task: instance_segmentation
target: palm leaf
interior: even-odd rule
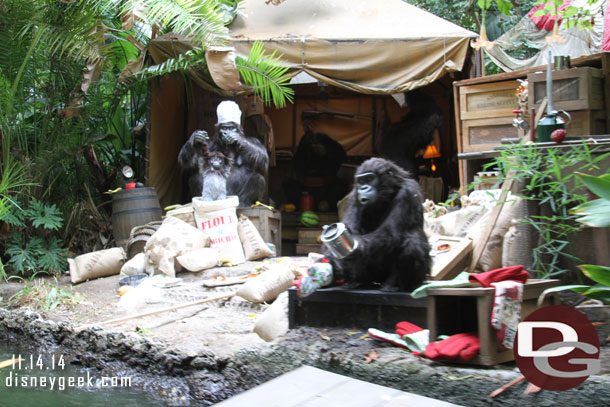
[[[281,66],[281,56],[276,56],[276,50],[269,55],[265,55],[262,42],[258,41],[253,44],[247,60],[240,57],[236,58],[237,68],[245,84],[253,87],[255,93],[267,104],[272,100],[275,107],[282,108],[286,106],[286,101],[292,102],[294,91],[288,86],[290,78],[286,73],[289,68]]]
[[[610,287],[610,267],[608,267],[597,265],[591,265],[585,264],[587,265],[580,265],[579,267],[584,274],[589,278],[594,281],[605,286]]]

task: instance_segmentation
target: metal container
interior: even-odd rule
[[[334,223],[332,224],[323,226],[323,231],[321,235],[321,241],[329,250],[332,256],[338,259],[344,258],[350,255],[357,248],[358,244],[357,240],[354,239],[343,223]]]

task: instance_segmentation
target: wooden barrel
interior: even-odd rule
[[[112,208],[112,221],[113,233],[116,245],[125,248],[129,239],[132,228],[146,224],[152,221],[161,221],[162,217],[162,212],[156,192],[155,188],[151,187],[142,187],[133,189],[121,190],[113,195]]]

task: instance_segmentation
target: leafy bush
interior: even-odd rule
[[[483,169],[498,168],[504,179],[510,170],[514,174],[513,178],[520,184],[521,189],[519,194],[523,199],[535,202],[541,208],[540,213],[531,215],[523,220],[538,231],[541,238],[540,244],[534,248],[534,263],[532,271],[536,272],[539,278],[555,277],[566,272],[560,261],[562,257],[581,262],[574,254],[570,253],[570,237],[583,228],[582,224],[575,221],[579,216],[571,210],[587,201],[587,192],[581,185],[575,171],[590,171],[599,169],[599,163],[610,156],[610,153],[594,154],[596,148],[584,143],[568,147],[542,149],[533,145],[515,144],[502,149],[501,155]]]
[[[67,268],[67,255],[66,250],[62,248],[62,240],[53,233],[58,231],[64,222],[60,212],[55,205],[48,205],[36,200],[31,201],[25,210],[18,201],[13,200],[8,212],[4,216],[4,220],[11,228],[5,243],[5,254],[8,259],[6,264],[13,272],[26,276],[39,272],[54,274],[60,273]]]

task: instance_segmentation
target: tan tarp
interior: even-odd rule
[[[286,65],[299,71],[304,71],[319,80],[360,93],[373,94],[384,94],[408,91],[430,84],[448,72],[454,72],[462,69],[470,41],[476,34],[400,0],[289,0],[277,6],[271,6],[260,0],[244,0],[239,15],[230,26],[233,43],[239,56],[246,57],[254,40],[264,41],[266,51],[277,50]]]
[[[448,73],[462,69],[469,47],[469,42],[476,34],[399,0],[288,0],[277,6],[267,5],[264,0],[246,0],[240,4],[240,14],[230,27],[236,54],[246,58],[255,39],[263,41],[267,53],[276,50],[283,55],[282,60],[296,74],[303,71],[320,81],[363,94],[395,94],[431,84]],[[162,206],[178,203],[181,195],[182,183],[176,158],[181,146],[192,131],[201,128],[212,132],[215,121],[215,105],[224,98],[237,96],[244,91],[230,90],[226,80],[234,73],[225,58],[231,53],[220,50],[208,62],[218,59],[218,66],[211,67],[217,77],[223,77],[222,84],[214,84],[209,75],[191,69],[188,77],[199,87],[191,85],[186,91],[179,75],[161,81],[162,86],[152,90],[149,154],[149,184],[156,187]],[[312,122],[312,130],[327,133],[341,143],[350,155],[367,155],[373,152],[373,114],[380,118],[380,103],[375,107],[371,98],[360,98],[356,96],[345,100],[325,99],[302,100],[281,110],[267,109],[274,128],[276,147],[285,150],[298,143],[304,131],[300,115],[303,110],[329,110],[353,113],[354,117]],[[148,50],[157,64],[191,50],[192,46],[186,38],[172,33],[150,41]],[[218,94],[202,96],[198,87]]]

